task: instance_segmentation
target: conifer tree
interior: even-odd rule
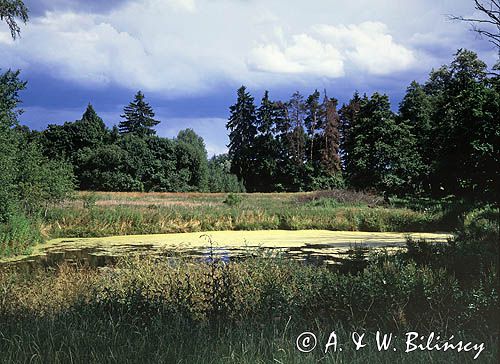
[[[257,129],[259,133],[255,140],[256,166],[257,184],[255,187],[256,191],[268,192],[272,191],[276,182],[277,169],[277,165],[279,157],[278,142],[274,135],[276,128],[276,123],[279,112],[276,103],[270,100],[268,91],[265,91],[261,104],[257,111],[256,115]]]
[[[105,142],[109,137],[109,131],[101,118],[97,114],[91,104],[89,103],[81,119],[75,122],[73,126],[74,132],[74,148],[77,150],[86,147],[95,147]]]
[[[226,126],[229,131],[229,149],[228,153],[231,159],[231,173],[235,173],[238,178],[242,179],[247,190],[252,191],[255,185],[254,169],[256,160],[254,151],[255,139],[257,134],[256,119],[256,112],[254,103],[254,99],[247,91],[245,86],[241,86],[237,92],[237,100],[235,104],[230,107],[230,116]]]
[[[306,116],[304,120],[307,131],[309,148],[308,159],[309,163],[313,163],[315,148],[314,150],[315,144],[316,134],[322,126],[322,117],[321,113],[322,109],[319,100],[320,94],[316,89],[315,92],[308,97],[305,104],[306,110]]]
[[[154,126],[158,125],[160,121],[154,119],[155,114],[151,106],[144,100],[145,98],[144,94],[140,91],[138,91],[134,98],[134,101],[130,102],[129,105],[124,108],[124,114],[120,116],[125,119],[119,122],[119,129],[121,134],[135,134],[141,137],[155,135]]]
[[[338,101],[334,98],[329,98],[325,95],[323,103],[326,114],[324,129],[322,133],[323,141],[323,146],[321,152],[321,165],[324,171],[329,175],[333,175],[341,171],[341,166],[339,153],[340,145],[339,122],[339,115],[337,111],[337,105]]]
[[[344,171],[350,170],[352,169],[350,165],[352,161],[351,154],[352,154],[354,141],[352,130],[360,116],[362,101],[367,102],[366,94],[362,100],[357,90],[348,104],[344,104],[339,111],[340,123],[340,152],[342,163],[342,167]]]
[[[408,87],[405,95],[399,106],[399,113],[398,118],[400,123],[405,124],[409,127],[412,134],[417,142],[416,146],[416,150],[422,162],[421,175],[414,177],[419,189],[430,190],[430,183],[429,179],[433,162],[436,156],[434,152],[437,146],[433,146],[433,135],[435,132],[431,118],[432,114],[432,110],[431,97],[425,91],[424,87],[414,80]]]

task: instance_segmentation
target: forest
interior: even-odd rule
[[[376,92],[370,96],[356,92],[348,102],[340,106],[335,98],[316,90],[306,98],[297,91],[286,101],[272,101],[267,90],[257,108],[253,97],[244,86],[238,89],[236,103],[230,107],[230,116],[227,124],[230,140],[228,154],[208,158],[203,139],[190,129],[183,130],[173,139],[156,136],[154,128],[160,121],[154,119],[155,113],[140,90],[125,108],[120,124],[109,129],[89,103],[80,120],[50,125],[40,133],[16,124],[16,106],[21,101],[18,94],[25,86],[17,72],[8,71],[2,75],[3,128],[11,128],[16,135],[54,165],[74,174],[76,186],[82,190],[121,191],[164,191],[237,192],[243,190],[253,192],[306,191],[337,188],[372,190],[388,195],[414,195],[440,197],[450,195],[492,201],[498,192],[498,155],[494,147],[498,145],[499,75],[488,71],[486,65],[471,51],[459,50],[450,64],[431,72],[427,81],[422,85],[414,81],[409,85],[397,112],[393,112],[387,95]]]

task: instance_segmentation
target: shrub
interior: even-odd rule
[[[241,195],[236,194],[232,193],[229,193],[223,203],[228,205],[229,206],[234,207],[240,205],[243,199],[242,199]]]

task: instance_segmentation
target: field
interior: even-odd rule
[[[48,237],[90,237],[137,234],[150,234],[228,230],[302,230],[309,229],[355,231],[394,232],[428,232],[449,231],[457,225],[457,220],[441,207],[423,205],[418,209],[410,209],[400,203],[396,206],[386,203],[378,196],[360,193],[350,193],[338,196],[315,192],[307,193],[240,194],[236,195],[219,194],[185,193],[84,193],[77,194],[74,200],[66,203],[62,206],[50,209],[42,225],[42,232]]]

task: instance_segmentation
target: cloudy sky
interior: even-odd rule
[[[388,93],[395,109],[411,80],[424,81],[431,69],[450,62],[453,54],[458,48],[473,49],[490,67],[497,60],[497,53],[487,41],[479,39],[466,24],[447,21],[446,14],[474,15],[473,0],[361,0],[347,1],[325,0],[74,0],[25,0],[31,15],[30,21],[22,30],[22,37],[14,42],[5,24],[0,24],[0,69],[22,69],[22,79],[28,80],[28,89],[22,93],[24,113],[21,122],[35,129],[42,129],[48,124],[79,119],[89,101],[109,126],[119,122],[121,111],[138,89],[143,91],[162,122],[157,129],[159,135],[173,137],[180,129],[191,127],[204,138],[210,154],[225,152],[227,140],[225,126],[229,106],[234,102],[236,89],[244,83],[258,101],[266,88],[274,99],[285,99],[297,89],[306,95],[317,89],[326,89],[329,95],[346,102],[355,90],[370,93],[378,91]]]

